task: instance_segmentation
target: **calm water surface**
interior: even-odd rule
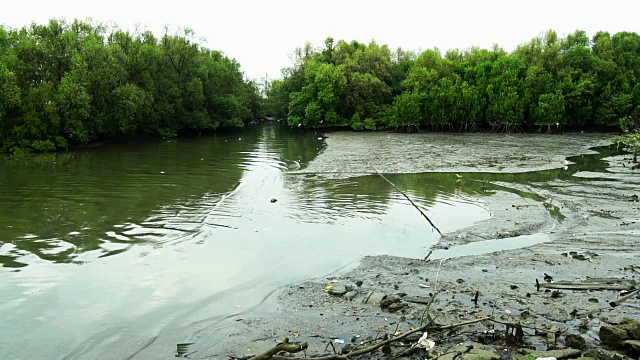
[[[187,342],[195,332],[247,311],[259,311],[265,297],[279,287],[339,271],[357,262],[364,255],[386,254],[422,258],[439,238],[414,208],[377,175],[340,180],[321,180],[312,175],[297,175],[290,172],[311,162],[326,145],[317,135],[294,133],[272,126],[260,126],[232,135],[193,139],[181,139],[141,145],[113,146],[106,148],[0,161],[0,337],[0,354],[6,359],[143,358],[172,357],[176,343]],[[493,190],[485,180],[530,181],[532,174],[504,175],[473,174],[464,178],[475,178],[461,183],[453,174],[389,174],[389,178],[408,192],[444,232],[460,229],[490,216],[475,199]],[[537,172],[535,178],[550,179],[565,175],[560,171]]]

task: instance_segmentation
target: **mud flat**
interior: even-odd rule
[[[602,345],[601,326],[624,323],[623,318],[640,319],[640,298],[610,306],[625,293],[621,289],[635,289],[640,279],[640,171],[629,170],[629,156],[620,155],[598,159],[595,171],[579,170],[569,176],[538,182],[491,182],[495,194],[482,199],[492,216],[474,226],[444,235],[427,261],[418,253],[415,259],[381,256],[364,258],[355,269],[279,289],[269,298],[270,312],[245,316],[228,327],[227,336],[218,340],[215,352],[220,355],[240,357],[265,351],[287,335],[292,341],[308,341],[308,354],[331,354],[330,341],[337,349],[417,327],[424,316],[425,304],[415,301],[436,296],[430,311],[440,325],[459,323],[490,316],[505,323],[522,324],[524,335],[520,344],[507,346],[504,325],[478,323],[447,333],[432,334],[437,346],[429,354],[435,358],[468,341],[465,351],[449,357],[451,359],[487,350],[487,358],[520,358],[527,348],[542,351],[580,347],[576,352],[534,353],[534,356],[624,358],[605,350],[611,344]],[[425,135],[420,144],[397,144],[396,140],[380,151],[379,156],[365,156],[373,148],[361,149],[371,143],[383,143],[386,137],[402,137],[394,134],[367,134],[363,136],[380,137],[375,141],[358,142],[360,138],[352,134],[330,134],[327,150],[304,170],[325,176],[345,176],[328,171],[341,162],[340,169],[357,172],[369,159],[381,171],[420,172],[420,171],[500,172],[536,171],[564,166],[566,157],[592,153],[591,148],[608,143],[603,135],[549,136],[542,147],[535,135],[496,136],[485,138],[487,135],[451,135],[452,149],[444,149],[436,156],[410,155],[412,146],[427,147],[431,137],[448,137],[449,135]],[[365,304],[372,292],[386,295],[396,305]],[[505,149],[514,148],[525,154],[518,160]],[[499,141],[512,141],[515,147],[491,145]],[[368,355],[371,359],[387,356],[379,351]],[[637,357],[631,348],[625,348],[627,355]],[[330,295],[329,290],[344,294]]]
[[[528,134],[489,134],[485,133],[471,134],[453,134],[431,133],[419,134],[334,132],[327,134],[325,150],[300,173],[318,174],[331,178],[342,178],[372,173],[370,164],[382,173],[459,172],[494,172],[517,173],[562,168],[565,160],[569,156],[594,153],[590,149],[597,146],[609,145],[612,135],[602,134],[562,134],[550,135]]]

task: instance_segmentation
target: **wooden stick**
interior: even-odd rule
[[[479,319],[476,319],[456,324],[444,326],[432,326],[428,324],[407,332],[396,337],[392,337],[388,339],[366,347],[359,350],[352,351],[345,355],[339,355],[337,354],[325,356],[312,357],[307,357],[307,359],[320,360],[348,360],[375,351],[384,346],[401,340],[413,334],[426,331],[425,330],[431,329],[435,331],[440,331],[452,329],[473,324],[487,320],[492,320],[491,316]],[[255,357],[249,360],[265,360],[272,359],[274,360],[287,359],[291,360],[293,358],[274,357],[279,351],[273,352],[277,347],[283,344],[277,344],[279,345],[260,356],[268,354],[272,354],[268,357],[264,358]],[[304,343],[300,345],[305,345],[308,343]]]
[[[609,303],[610,307],[616,307],[623,303],[624,302],[632,298],[640,296],[640,289],[637,289],[630,292],[626,295],[616,300]]]
[[[602,284],[594,283],[590,284],[580,283],[567,284],[547,283],[540,283],[539,286],[541,288],[552,289],[575,290],[629,290],[633,288],[629,285],[618,285]]]
[[[428,261],[429,257],[432,255],[433,251],[434,250],[430,250],[428,254],[426,256],[423,261]]]
[[[285,337],[282,343],[278,344],[273,348],[260,355],[251,358],[250,360],[265,360],[272,359],[274,355],[282,351],[290,353],[297,353],[307,349],[309,343],[305,342],[298,344],[293,344],[289,343],[289,339]]]
[[[441,232],[429,218],[404,192],[382,174],[375,169],[371,164],[368,165],[381,177],[393,187],[409,201],[413,207],[417,209],[420,213],[429,223],[440,235],[441,237],[445,237],[444,236]]]

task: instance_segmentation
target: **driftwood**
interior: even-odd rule
[[[631,284],[625,283],[624,279],[606,278],[589,278],[583,281],[558,281],[547,283],[540,283],[538,279],[536,279],[536,286],[539,291],[542,288],[548,289],[567,290],[633,290],[634,288]]]
[[[432,297],[418,297],[406,296],[402,298],[402,301],[412,303],[422,304],[427,305],[431,303],[432,301]]]
[[[276,346],[262,354],[250,358],[250,360],[266,360],[271,359],[278,353],[283,351],[289,353],[297,353],[306,350],[308,347],[308,343],[304,342],[299,344],[293,344],[289,343],[289,339],[285,337],[282,343],[277,344]]]
[[[434,250],[430,250],[426,256],[423,260],[424,261],[428,261],[429,257],[432,255],[433,251]]]
[[[441,326],[435,326],[428,324],[402,334],[360,349],[355,349],[344,355],[335,353],[332,355],[305,357],[305,359],[320,360],[348,360],[370,353],[396,342],[401,341],[414,334],[424,332],[427,330],[434,331],[441,331],[453,329],[485,321],[491,321],[492,317],[483,317],[485,318],[476,319],[456,324]],[[287,351],[287,350],[281,347],[282,343],[263,354],[252,358],[249,360],[291,360],[291,357],[280,357],[274,356],[281,351]],[[302,349],[295,351],[288,351],[289,352],[298,352],[304,350]],[[294,345],[297,346],[305,345],[308,343],[303,343],[300,345]],[[285,338],[285,342],[288,343],[288,339]]]
[[[607,310],[609,310],[618,306],[631,299],[636,298],[640,298],[640,289],[636,289],[631,291],[627,294],[621,297],[614,301],[612,301],[606,306],[602,307],[592,310],[580,313],[576,312],[576,316],[587,316],[591,315]]]
[[[432,227],[434,229],[438,232],[441,237],[445,237],[444,236],[441,232],[429,218],[412,200],[412,199],[392,182],[385,177],[384,175],[379,172],[370,164],[369,165],[372,169],[377,174],[381,177],[387,182],[401,194],[410,202],[413,207],[417,209],[420,213],[429,223]]]
[[[601,284],[596,283],[590,284],[581,283],[569,284],[547,283],[541,283],[540,288],[550,289],[565,290],[619,290],[617,291],[626,290],[631,290],[633,286],[629,285],[623,285]]]
[[[610,307],[616,307],[630,299],[634,298],[635,297],[640,297],[640,289],[636,289],[623,296],[616,300],[609,303]]]

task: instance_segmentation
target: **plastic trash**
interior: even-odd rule
[[[429,350],[435,347],[435,341],[428,339],[428,332],[424,332],[424,333],[417,343],[419,347],[424,349]]]
[[[335,338],[334,343],[343,344],[345,343],[345,340],[341,339],[336,339]]]

